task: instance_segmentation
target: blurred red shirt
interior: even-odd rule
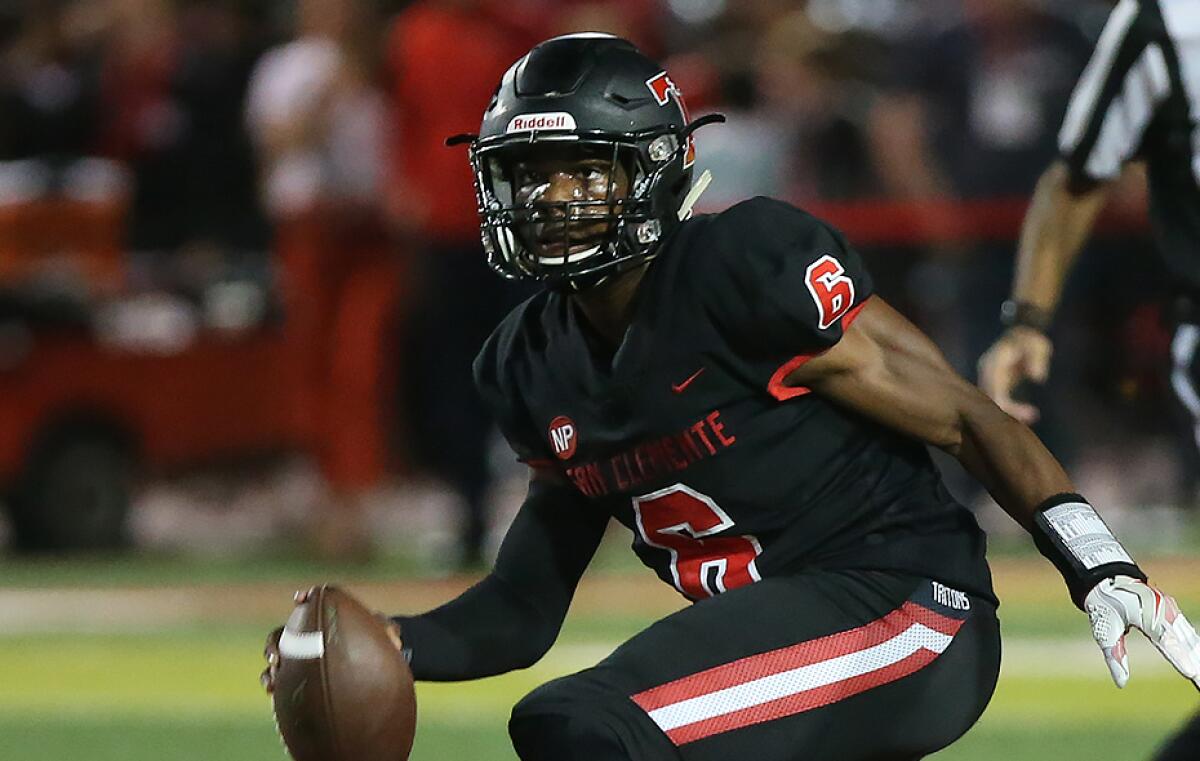
[[[478,132],[481,116],[504,72],[538,41],[538,30],[519,27],[489,8],[490,3],[429,0],[415,3],[397,17],[388,35],[387,56],[399,129],[394,132],[392,185],[392,203],[400,215],[410,214],[421,232],[436,243],[454,245],[478,241],[479,233],[473,178],[464,147],[446,148],[443,140],[453,134]]]

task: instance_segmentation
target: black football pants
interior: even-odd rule
[[[1195,498],[1200,490],[1200,325],[1181,323],[1177,327],[1171,346],[1172,364],[1170,379],[1181,413],[1178,417],[1182,422],[1183,438],[1188,442],[1184,448],[1184,460],[1189,480],[1185,485],[1189,492],[1188,498]]]
[[[1200,758],[1200,714],[1196,714],[1190,721],[1179,733],[1174,736],[1159,750],[1158,754],[1154,757],[1154,761],[1195,761]]]
[[[1178,326],[1172,342],[1172,364],[1171,383],[1180,404],[1186,414],[1186,419],[1198,448],[1189,452],[1189,462],[1200,462],[1200,407],[1200,325],[1184,323]],[[1155,761],[1195,761],[1200,758],[1200,713],[1178,734],[1174,737],[1154,756]],[[1200,468],[1194,466],[1188,469],[1194,473],[1200,472]],[[1195,489],[1198,484],[1192,483],[1189,488]]]
[[[547,683],[524,698],[514,709],[509,728],[515,749],[523,761],[864,761],[915,761],[950,744],[974,724],[989,701],[998,676],[1000,653],[998,621],[991,603],[925,579],[893,572],[815,571],[769,579],[697,603],[650,626],[591,669]]]

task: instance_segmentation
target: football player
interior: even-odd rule
[[[623,39],[582,33],[542,42],[507,71],[470,143],[488,262],[504,278],[541,280],[547,288],[512,312],[487,341],[475,363],[476,382],[516,453],[531,469],[529,490],[489,576],[457,598],[426,614],[395,618],[418,680],[471,680],[529,666],[553,644],[579,579],[613,518],[629,529],[638,558],[694,604],[651,625],[592,668],[545,684],[516,704],[508,727],[517,754],[526,761],[724,761],[752,757],[760,761],[917,759],[948,745],[975,723],[992,694],[999,668],[999,627],[981,530],[943,486],[925,446],[936,445],[963,461],[1062,572],[1072,598],[1088,615],[1114,677],[1122,684],[1128,673],[1123,637],[1130,626],[1140,627],[1187,678],[1200,681],[1200,640],[1169,597],[1157,591],[1036,437],[953,372],[931,342],[876,295],[858,255],[835,229],[786,203],[756,197],[717,215],[689,217],[704,177],[693,188],[694,130],[720,117],[690,120],[678,89],[664,70]]]

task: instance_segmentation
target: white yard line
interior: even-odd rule
[[[61,589],[0,589],[0,637],[49,633],[99,634],[152,632],[189,626],[252,625],[285,617],[290,609],[291,587],[279,584],[149,588]],[[1003,641],[1003,673],[1009,675],[1109,679],[1102,657],[1088,636],[1086,620],[1081,614],[1078,634],[1064,637],[1010,636]],[[380,609],[397,611],[421,609],[453,596],[470,582],[451,580],[419,583],[352,585],[351,590]],[[587,667],[608,655],[620,642],[604,640],[567,640],[554,648],[543,663],[562,672]],[[580,591],[580,609],[617,613],[623,607],[613,601],[631,601],[629,579],[586,580]],[[1171,666],[1135,631],[1129,635],[1131,666],[1138,673],[1166,673]],[[676,598],[653,587],[645,590],[629,615],[657,615],[667,613],[681,605]]]
[[[64,632],[89,633],[136,632],[174,627],[204,620],[206,611],[198,596],[190,596],[179,590],[115,590],[39,589],[35,590],[0,590],[0,635]]]
[[[266,621],[285,619],[292,608],[292,594],[299,586],[281,583],[203,584],[194,586],[75,588],[0,588],[0,635],[51,632],[123,633],[187,626],[211,626],[216,622],[256,625]],[[601,614],[658,617],[684,606],[682,598],[667,586],[616,574],[583,582],[578,591],[574,605],[580,610]],[[473,577],[346,584],[346,588],[367,604],[381,610],[402,613],[428,609],[456,596],[477,580]]]

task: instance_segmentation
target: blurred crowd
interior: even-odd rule
[[[1068,96],[1111,6],[1099,0],[200,0],[23,0],[0,9],[0,203],[48,194],[108,194],[120,201],[126,268],[118,292],[167,292],[192,301],[210,299],[215,285],[246,281],[260,292],[250,316],[288,320],[287,299],[278,295],[287,241],[306,240],[312,228],[294,225],[317,214],[334,256],[369,238],[378,251],[357,275],[344,275],[336,301],[401,315],[405,329],[382,333],[399,361],[395,447],[451,484],[466,504],[461,547],[466,562],[478,557],[486,527],[489,426],[471,391],[467,364],[476,346],[523,290],[487,273],[479,248],[471,177],[463,152],[442,147],[445,136],[472,131],[503,70],[538,40],[569,31],[602,30],[625,36],[665,63],[694,113],[724,112],[729,123],[700,133],[698,166],[716,177],[701,206],[713,210],[753,194],[774,195],[803,205],[938,199],[968,202],[1025,198],[1051,159]],[[1137,230],[1100,240],[1073,287],[1100,297],[1069,300],[1059,325],[1060,367],[1043,395],[1044,433],[1069,461],[1101,463],[1137,435],[1171,473],[1183,472],[1168,433],[1148,421],[1165,420],[1166,331],[1155,311],[1162,278],[1146,256],[1132,279],[1122,263],[1149,244]],[[1014,239],[973,240],[958,233],[953,203],[914,211],[910,233],[866,247],[881,292],[929,330],[965,374],[998,331],[997,313],[1011,277]],[[1174,476],[1124,484],[1127,499],[1179,502]],[[1116,202],[1136,211],[1142,202],[1141,182],[1132,176]],[[345,500],[375,476],[346,477]]]

